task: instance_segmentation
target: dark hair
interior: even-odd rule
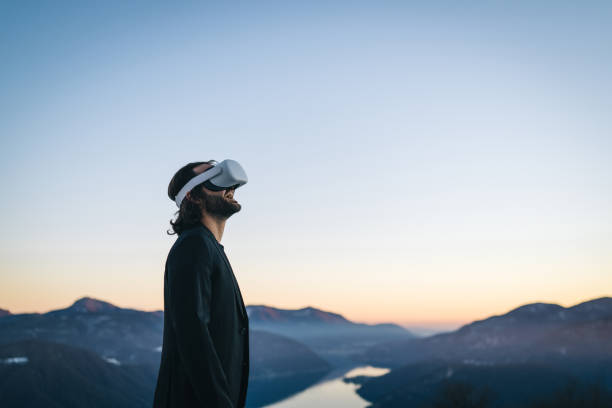
[[[168,235],[178,234],[179,235],[185,230],[201,223],[202,213],[202,208],[198,203],[185,197],[182,201],[179,210],[174,214],[178,214],[175,221],[169,220],[174,232],[167,231]],[[193,162],[184,166],[175,173],[170,182],[168,188],[168,196],[173,202],[181,188],[190,180],[197,175],[193,169],[202,164],[211,164],[212,160],[207,162]],[[194,187],[190,192],[191,198],[197,199],[205,199],[205,193],[202,188],[203,182]]]

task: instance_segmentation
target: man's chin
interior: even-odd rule
[[[241,204],[237,201],[234,199],[225,199],[225,206],[227,209],[231,209],[231,211],[236,212],[240,211],[241,207]]]
[[[234,202],[232,203],[228,203],[228,204],[222,212],[224,214],[222,214],[225,218],[229,218],[232,215],[240,211],[241,210],[241,206],[238,202]]]

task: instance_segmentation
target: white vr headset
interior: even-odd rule
[[[215,164],[211,168],[196,176],[189,180],[181,189],[175,197],[176,206],[180,208],[181,203],[189,191],[199,184],[203,183],[206,188],[213,191],[220,191],[231,187],[236,188],[247,183],[248,179],[246,173],[242,167],[237,161],[227,159]]]

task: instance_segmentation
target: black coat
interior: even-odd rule
[[[223,248],[208,228],[201,224],[181,232],[167,256],[164,278],[164,325],[161,361],[154,398],[154,408],[231,407],[243,407],[245,403],[249,369],[249,337],[248,318],[239,287]]]

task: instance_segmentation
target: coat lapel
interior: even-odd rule
[[[225,254],[224,250],[220,249],[218,244],[215,245],[215,247],[221,257],[230,271],[231,277],[233,282],[234,288],[235,299],[240,310],[241,314],[244,319],[248,318],[247,312],[240,291],[239,286],[236,279],[231,266]],[[204,234],[209,236],[215,243],[217,242],[215,237],[211,231],[207,227],[202,224],[199,224],[198,227],[202,229]]]
[[[234,286],[234,291],[235,297],[243,318],[246,318],[246,310],[240,291],[239,286],[236,279],[231,266],[224,252],[218,248],[217,249],[228,268],[230,272]]]

